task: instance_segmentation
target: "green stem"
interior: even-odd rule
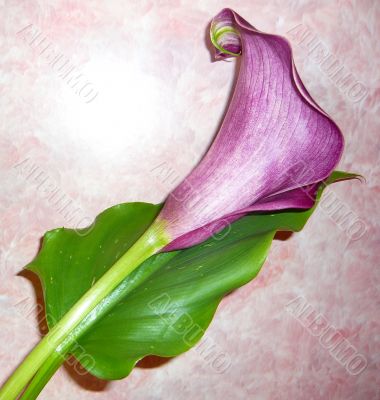
[[[54,374],[60,367],[65,361],[65,359],[60,353],[54,352],[38,371],[20,398],[20,400],[35,400],[48,382]]]
[[[85,293],[82,297],[36,346],[5,384],[0,391],[0,400],[15,400],[24,388],[45,362],[70,335],[86,316],[108,295],[136,268],[144,261],[164,247],[169,241],[165,235],[162,226],[154,223],[140,238],[94,285],[90,290]]]

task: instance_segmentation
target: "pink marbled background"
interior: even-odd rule
[[[161,202],[176,182],[163,180],[151,170],[165,161],[173,170],[177,181],[194,166],[215,133],[227,102],[234,74],[234,62],[212,63],[206,39],[208,22],[225,4],[218,1],[62,1],[55,0],[35,1],[10,0],[1,3],[1,49],[0,208],[1,219],[0,242],[0,382],[5,379],[40,338],[33,307],[35,295],[31,280],[16,275],[36,253],[40,238],[46,230],[63,225],[73,226],[48,198],[47,187],[57,187],[66,199],[72,199],[82,215],[91,219],[104,208],[125,201]],[[347,146],[340,168],[361,172],[367,179],[367,183],[350,182],[334,186],[330,192],[366,225],[367,231],[353,242],[327,209],[320,208],[303,232],[283,241],[275,242],[268,260],[259,277],[224,300],[207,334],[233,359],[231,367],[220,375],[206,363],[195,349],[159,366],[146,362],[126,379],[106,385],[94,379],[73,377],[73,372],[62,367],[41,395],[40,399],[216,399],[224,397],[234,399],[380,399],[379,256],[380,236],[377,196],[380,192],[379,139],[380,4],[377,0],[345,1],[311,1],[237,0],[227,3],[258,28],[287,36],[294,44],[295,60],[303,80],[321,106],[333,116],[344,132]],[[324,315],[368,361],[368,367],[359,375],[350,375],[304,327],[286,311],[285,305],[299,295],[304,296],[313,308]],[[356,103],[326,75],[307,46],[286,32],[302,23],[368,91],[368,97]],[[67,57],[100,94],[88,105],[45,60],[36,43],[44,38],[59,53]],[[31,46],[29,36],[18,32],[30,24],[43,33]],[[28,177],[31,164],[38,168]]]

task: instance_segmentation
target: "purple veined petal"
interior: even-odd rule
[[[313,207],[316,197],[318,188],[321,183],[315,183],[301,188],[293,189],[289,191],[274,195],[261,199],[252,205],[242,210],[245,214],[249,212],[258,211],[276,211],[286,209],[307,209]]]
[[[295,189],[279,194],[262,199],[247,208],[241,209],[234,213],[221,218],[193,231],[186,233],[173,241],[162,250],[165,251],[170,251],[188,247],[188,243],[200,243],[213,235],[217,233],[230,224],[239,219],[243,216],[253,212],[273,211],[277,211],[285,209],[306,209],[310,208],[314,205],[318,187],[319,187],[320,183],[316,183],[305,187]]]
[[[169,249],[191,246],[204,240],[213,233],[214,226],[241,217],[249,212],[278,210],[288,208],[310,208],[314,201],[303,197],[305,187],[311,188],[329,175],[339,161],[343,148],[343,137],[338,127],[310,96],[300,79],[294,66],[290,45],[286,39],[258,31],[231,9],[223,9],[211,22],[211,38],[216,48],[216,58],[225,58],[239,55],[241,59],[239,74],[230,104],[220,129],[208,151],[197,167],[188,176],[169,196],[159,216],[172,240]]]

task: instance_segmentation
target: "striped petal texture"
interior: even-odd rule
[[[308,209],[314,204],[316,190],[320,182],[329,176],[341,157],[343,146],[343,136],[335,123],[312,99],[300,79],[294,66],[290,44],[282,37],[261,32],[256,29],[231,9],[223,9],[211,22],[210,35],[215,48],[215,59],[240,57],[239,73],[231,101],[220,129],[208,151],[197,167],[188,176],[169,196],[158,218],[164,225],[172,242],[164,250],[172,250],[191,246],[204,240],[230,223],[250,212],[271,211],[292,208]]]

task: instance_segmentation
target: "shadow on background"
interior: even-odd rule
[[[145,357],[139,361],[136,365],[136,367],[144,369],[151,369],[159,367],[162,365],[166,364],[171,361],[175,357],[163,357],[152,355]]]

